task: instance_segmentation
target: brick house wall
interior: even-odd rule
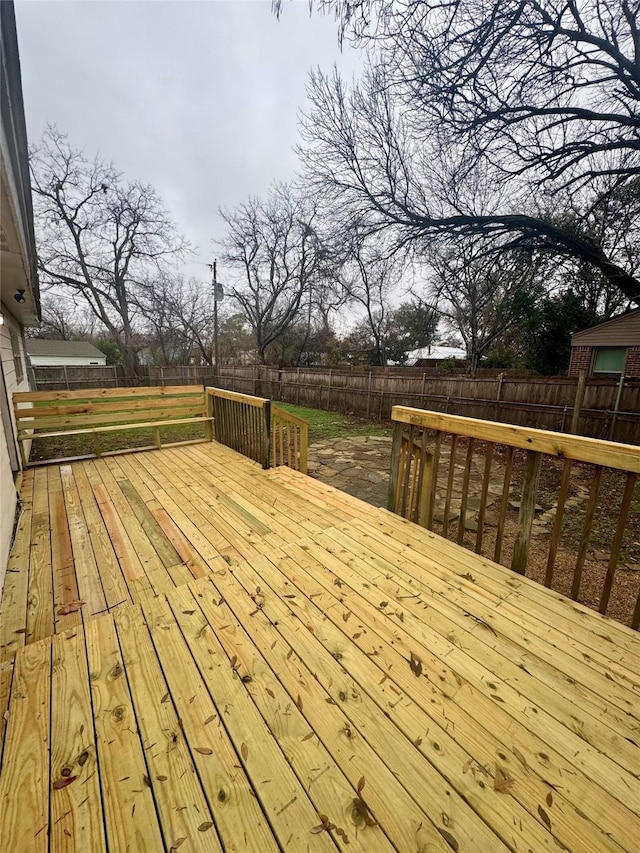
[[[571,358],[568,373],[569,376],[577,376],[583,370],[590,371],[592,362],[592,355],[593,347],[589,346],[574,346],[571,350]]]
[[[633,346],[628,348],[627,353],[625,369],[625,376],[629,378],[640,378],[640,346]]]
[[[589,376],[591,372],[592,360],[593,351],[594,347],[588,346],[573,346],[571,352],[571,359],[568,374],[570,376],[577,376],[581,370],[586,370]],[[625,367],[624,373],[625,377],[635,379],[640,378],[640,346],[632,346],[627,348]]]

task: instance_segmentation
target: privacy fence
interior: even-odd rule
[[[597,438],[640,444],[640,380],[589,379],[583,384],[576,378],[546,378],[500,374],[478,377],[436,375],[413,368],[358,370],[307,368],[280,369],[262,366],[238,365],[221,367],[216,377],[211,367],[146,367],[138,384],[158,385],[202,384],[290,403],[357,415],[374,420],[390,420],[393,405],[410,406],[428,410],[562,432],[573,432]],[[112,367],[88,367],[84,368],[34,368],[36,388],[46,390],[122,386],[126,384],[121,369]]]

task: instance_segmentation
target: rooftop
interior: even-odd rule
[[[85,341],[72,341],[32,338],[26,338],[26,347],[27,351],[30,356],[61,356],[95,358],[104,358],[105,354],[90,343]]]

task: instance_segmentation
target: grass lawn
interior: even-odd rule
[[[284,403],[273,403],[279,407],[309,422],[309,443],[329,439],[364,435],[385,436],[391,434],[391,430],[379,424],[331,412]],[[31,461],[37,461],[94,454],[93,441],[91,435],[76,435],[48,439],[44,438],[32,442]],[[153,445],[152,432],[147,428],[100,433],[100,452],[105,452]],[[179,441],[202,438],[204,434],[204,427],[198,424],[175,425],[160,428],[163,442]]]
[[[356,436],[370,435],[377,436],[391,436],[390,428],[358,418],[346,416],[338,413],[273,401],[273,405],[297,416],[308,422],[309,426],[309,439],[310,443],[329,439]]]

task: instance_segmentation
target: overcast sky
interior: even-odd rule
[[[314,65],[328,70],[334,62],[347,77],[359,72],[361,56],[347,45],[339,51],[336,22],[315,12],[310,18],[307,0],[286,3],[280,22],[272,15],[270,0],[175,0],[166,3],[159,0],[16,0],[16,10],[26,116],[30,142],[35,144],[47,123],[55,123],[75,147],[113,162],[128,178],[148,182],[158,190],[177,225],[198,248],[195,263],[189,265],[189,273],[206,280],[208,272],[203,265],[213,257],[212,238],[222,237],[223,225],[217,211],[220,206],[233,206],[251,194],[263,194],[274,180],[289,180],[296,170],[297,114],[304,105],[307,73]]]

